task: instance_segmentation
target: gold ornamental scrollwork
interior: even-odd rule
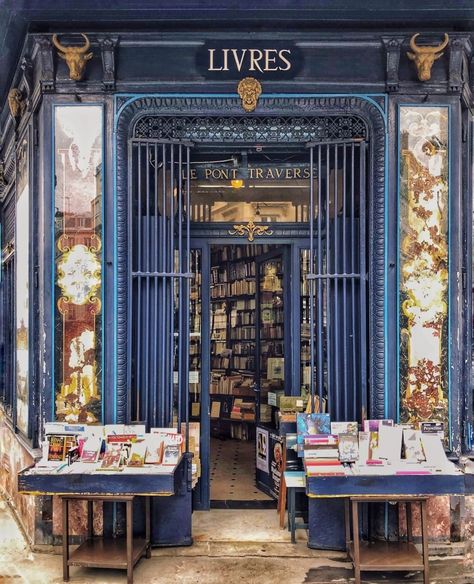
[[[246,77],[239,82],[237,89],[239,96],[240,96],[243,109],[247,112],[251,112],[255,110],[260,96],[262,92],[262,87],[260,83],[257,79],[250,77]]]
[[[249,242],[253,242],[256,236],[262,236],[266,235],[269,236],[273,235],[273,230],[270,230],[269,226],[260,225],[256,225],[253,221],[249,221],[246,226],[242,224],[238,225],[233,225],[234,230],[229,230],[229,235],[233,235],[246,236]]]

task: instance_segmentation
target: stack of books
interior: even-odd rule
[[[304,463],[307,476],[341,475],[345,475],[344,468],[339,459],[338,442],[338,436],[330,434],[317,434],[305,436],[303,445]]]

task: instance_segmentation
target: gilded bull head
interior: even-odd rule
[[[445,33],[443,42],[436,46],[418,46],[416,43],[416,39],[419,35],[419,33],[412,36],[410,40],[410,47],[413,52],[407,52],[407,56],[413,61],[414,61],[418,72],[418,77],[420,81],[428,81],[431,77],[431,69],[435,60],[439,59],[443,54],[443,49],[449,44],[449,36]]]
[[[94,56],[92,52],[87,53],[90,47],[90,42],[88,38],[85,34],[81,33],[85,40],[85,44],[82,46],[65,46],[60,43],[56,34],[53,35],[52,39],[54,44],[58,50],[58,55],[65,60],[69,70],[69,78],[75,81],[79,81],[83,78],[85,70],[86,62]]]

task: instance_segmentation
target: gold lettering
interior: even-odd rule
[[[196,180],[198,178],[197,175],[197,170],[195,169],[191,169],[190,172],[190,179],[192,180]]]
[[[308,179],[310,178],[310,172],[309,168],[305,168],[303,172],[303,178]]]
[[[268,167],[267,174],[266,178],[269,179],[274,179],[273,171],[270,167],[269,169]]]
[[[247,49],[245,49],[241,50],[241,57],[239,60],[238,55],[238,50],[236,49],[231,49],[237,69],[240,72],[242,68],[245,56],[247,52]]]
[[[217,49],[208,49],[209,55],[209,71],[221,71],[222,69],[222,67],[219,68],[214,66],[214,54],[216,50]]]
[[[223,49],[223,66],[222,70],[224,71],[228,71],[229,70],[228,65],[228,55],[229,49]]]
[[[280,168],[276,168],[275,171],[277,178],[280,179],[282,177],[283,173],[283,169]]]
[[[231,180],[235,180],[237,175],[238,169],[236,168],[232,168],[231,170],[230,168],[231,177],[230,175]]]
[[[208,168],[206,168],[205,171],[205,178],[207,179],[211,178],[212,174],[212,169]]]
[[[301,178],[301,169],[299,168],[295,168],[294,171],[294,178]]]
[[[287,49],[283,49],[279,51],[279,56],[280,60],[284,62],[286,64],[286,68],[281,66],[278,68],[282,71],[287,71],[291,69],[291,63],[284,55],[284,53],[288,54],[289,58],[291,54],[291,50]]]
[[[287,168],[286,170],[285,177],[286,179],[290,179],[292,178],[291,173],[292,168],[291,170],[291,168]]]
[[[261,50],[257,49],[249,49],[250,57],[250,63],[249,70],[252,71],[259,70],[257,71],[263,72],[263,71],[259,63],[262,59],[263,57],[263,53]]]
[[[275,49],[266,49],[265,52],[265,71],[276,71],[279,69],[276,65],[276,56],[278,53],[279,52]],[[271,57],[270,58],[270,54],[274,54],[275,56]],[[276,66],[270,67],[270,63]]]
[[[263,170],[261,168],[257,168],[255,169],[256,173],[256,178],[262,180],[263,180]]]

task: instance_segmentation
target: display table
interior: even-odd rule
[[[18,491],[23,494],[34,495],[56,495],[61,497],[63,510],[63,574],[66,581],[69,577],[69,566],[74,565],[90,567],[117,568],[126,569],[129,583],[133,580],[133,567],[144,554],[149,557],[151,544],[150,498],[170,497],[170,502],[181,500],[184,491],[186,500],[190,499],[191,490],[183,481],[186,477],[186,456],[183,456],[178,464],[170,469],[136,468],[126,468],[118,472],[105,471],[75,472],[74,464],[64,474],[60,472],[36,472],[32,469],[26,469],[18,474]],[[126,538],[108,538],[94,537],[92,529],[92,508],[94,500],[106,503],[126,503]],[[88,502],[88,537],[76,550],[69,554],[69,502],[74,499],[84,500]],[[145,537],[133,537],[133,504],[136,498],[143,498],[145,510],[144,517]],[[152,520],[158,522],[162,519],[159,514]],[[174,514],[175,520],[179,523],[180,514]],[[181,523],[187,523],[184,518]],[[160,528],[157,524],[154,529]]]
[[[429,565],[426,503],[429,496],[399,495],[367,495],[365,496],[351,496],[350,501],[352,520],[352,531],[350,527],[350,516],[346,505],[346,517],[347,551],[353,563],[355,584],[361,584],[361,571],[419,571],[423,573],[424,584],[429,584]],[[407,542],[398,541],[375,541],[361,542],[359,531],[359,503],[404,503],[406,508]],[[421,556],[412,542],[412,505],[417,503],[421,506],[421,535],[422,553]]]
[[[133,527],[133,503],[136,496],[130,495],[70,495],[61,495],[62,505],[63,549],[63,581],[69,581],[69,569],[71,565],[78,566],[123,569],[127,569],[127,584],[133,584],[133,568],[142,556],[151,557],[150,526],[150,499],[147,495],[142,497],[145,503],[145,538],[134,538]],[[126,503],[126,533],[125,538],[115,538],[95,537],[93,530],[93,501],[120,503]],[[70,553],[69,548],[69,504],[70,500],[86,500],[88,505],[88,518],[87,523],[88,537],[77,549]]]
[[[362,475],[307,477],[308,515],[308,547],[315,549],[323,549],[342,550],[346,549],[346,534],[342,518],[344,514],[344,501],[352,496],[392,496],[401,495],[420,496],[461,495],[465,493],[465,476],[462,472],[454,474],[406,475]]]

